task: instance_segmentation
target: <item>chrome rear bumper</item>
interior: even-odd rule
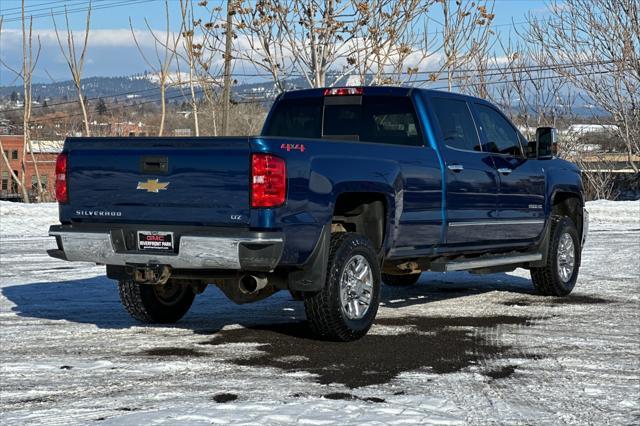
[[[168,254],[160,253],[146,253],[130,250],[115,250],[111,232],[60,231],[53,226],[48,235],[56,237],[58,244],[58,250],[50,250],[48,255],[70,261],[82,261],[108,265],[154,264],[170,266],[175,269],[213,269],[236,270],[273,270],[281,257],[283,242],[282,237],[229,237],[184,235],[180,236],[177,252]]]

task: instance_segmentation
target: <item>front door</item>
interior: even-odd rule
[[[482,151],[480,140],[469,105],[464,98],[441,94],[431,97],[432,109],[439,127],[438,136],[445,163],[447,220],[446,245],[470,246],[496,243],[494,229],[486,224],[498,220],[498,193],[499,179],[490,154]]]
[[[483,150],[490,152],[500,181],[499,190],[498,205],[500,226],[495,229],[501,239],[512,242],[530,240],[539,236],[544,226],[545,178],[545,174],[540,161],[526,158],[521,142],[522,138],[516,128],[498,111],[490,105],[482,103],[475,103],[475,110],[483,142]]]

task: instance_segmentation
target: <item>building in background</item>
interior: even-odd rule
[[[34,140],[32,144],[33,153],[45,195],[44,200],[54,200],[55,166],[57,155],[62,151],[63,141],[56,141]],[[24,143],[22,135],[0,135],[3,150],[9,162],[9,166],[14,172],[18,179],[22,181],[22,160]],[[4,159],[0,157],[0,199],[21,201],[22,197],[18,183],[14,181]],[[28,149],[25,165],[25,182],[32,200],[37,196],[37,178],[35,165]]]

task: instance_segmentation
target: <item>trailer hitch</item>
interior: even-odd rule
[[[170,266],[166,265],[127,265],[133,268],[132,274],[134,281],[141,284],[164,285],[168,281],[171,276],[172,270]]]

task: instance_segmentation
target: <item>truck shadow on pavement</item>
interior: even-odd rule
[[[131,318],[120,304],[116,282],[103,276],[90,278],[55,282],[44,282],[7,286],[1,289],[2,295],[15,305],[10,309],[21,317],[39,318],[46,320],[64,320],[77,323],[92,324],[100,328],[119,329],[142,325]],[[163,325],[157,327],[174,327],[192,329],[196,332],[221,328],[228,324],[256,325],[267,323],[305,319],[303,303],[292,300],[288,292],[282,291],[267,299],[251,304],[237,305],[230,301],[214,286],[209,286],[204,294],[197,296],[188,314],[175,325]],[[501,273],[488,276],[475,276],[464,273],[443,274],[425,273],[418,284],[412,287],[394,288],[382,285],[381,307],[395,309],[437,301],[463,297],[494,291],[507,291],[524,295],[532,293],[531,282],[526,279]]]

